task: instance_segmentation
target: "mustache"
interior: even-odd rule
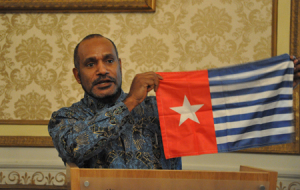
[[[100,83],[107,82],[112,82],[116,83],[116,79],[110,76],[100,76],[100,77],[93,81],[92,86],[94,86]]]

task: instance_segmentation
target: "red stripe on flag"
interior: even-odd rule
[[[217,148],[215,131],[214,126],[211,101],[209,87],[208,74],[206,69],[202,71],[180,72],[169,72],[159,73],[164,79],[160,81],[159,87],[156,93],[159,117],[162,136],[165,155],[167,159],[176,157],[196,155],[202,154],[217,153]],[[195,115],[191,114],[194,112]]]

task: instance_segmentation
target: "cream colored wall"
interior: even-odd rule
[[[112,39],[117,45],[122,62],[123,82],[123,90],[128,91],[132,80],[135,74],[147,71],[180,71],[220,67],[270,57],[271,35],[271,22],[272,0],[245,1],[229,0],[217,0],[213,1],[207,0],[158,0],[156,13],[143,14],[139,13],[105,14],[2,14],[0,18],[1,29],[0,34],[1,59],[0,66],[1,73],[0,88],[0,98],[1,102],[0,119],[34,120],[39,119],[49,119],[52,112],[62,107],[70,105],[80,99],[83,95],[81,87],[74,79],[72,75],[73,61],[73,50],[78,41],[90,33],[100,33]]]
[[[0,16],[0,54],[1,58],[0,67],[0,100],[3,104],[0,108],[0,119],[6,118],[15,119],[27,119],[36,116],[28,114],[42,111],[30,109],[30,105],[26,105],[28,98],[44,108],[44,112],[39,115],[45,119],[49,119],[49,113],[80,98],[82,94],[71,73],[72,66],[72,51],[75,44],[83,37],[89,33],[100,33],[109,37],[116,42],[123,65],[123,88],[127,92],[134,74],[149,70],[160,71],[179,71],[220,67],[265,58],[271,56],[271,0],[258,0],[254,1],[242,0],[157,0],[157,11],[153,14],[50,14],[4,14]],[[217,154],[183,158],[183,169],[214,170],[237,170],[240,164],[250,165],[278,171],[285,182],[290,179],[300,182],[300,156],[232,153],[230,154]],[[16,183],[7,176],[13,171],[18,171],[22,184],[26,172],[31,175],[40,170],[44,175],[42,182],[47,181],[46,176],[54,176],[64,171],[64,167],[54,148],[16,148],[2,147],[0,151],[0,184],[7,183]],[[0,128],[0,135],[47,135],[47,126],[2,126]],[[288,32],[282,27],[279,40],[280,48],[279,53],[288,52],[287,39]],[[287,16],[287,9],[286,0],[280,0],[284,8],[280,12]],[[46,184],[58,183],[55,178]],[[287,24],[286,18],[281,21]],[[35,54],[35,50],[43,51]]]
[[[278,31],[277,46],[277,54],[279,55],[285,53],[289,53],[290,47],[289,48],[290,38],[290,25],[291,1],[287,0],[278,0],[278,28],[277,33]]]

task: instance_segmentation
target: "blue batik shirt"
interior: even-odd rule
[[[116,168],[139,169],[181,169],[181,158],[165,159],[163,149],[158,117],[157,106],[155,97],[148,97],[130,112],[122,101],[128,96],[122,91],[120,96],[114,104],[103,104],[87,94],[85,94],[83,99],[69,107],[62,108],[52,114],[48,127],[49,133],[53,140],[54,145],[58,152],[64,163],[71,162],[82,168]]]

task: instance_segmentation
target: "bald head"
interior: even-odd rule
[[[79,72],[80,59],[78,51],[78,49],[81,43],[86,40],[94,38],[105,38],[109,40],[112,44],[114,47],[117,57],[118,59],[118,52],[116,46],[113,41],[108,38],[107,38],[100,34],[91,34],[87,36],[80,41],[77,45],[74,50],[74,67],[78,69]]]

